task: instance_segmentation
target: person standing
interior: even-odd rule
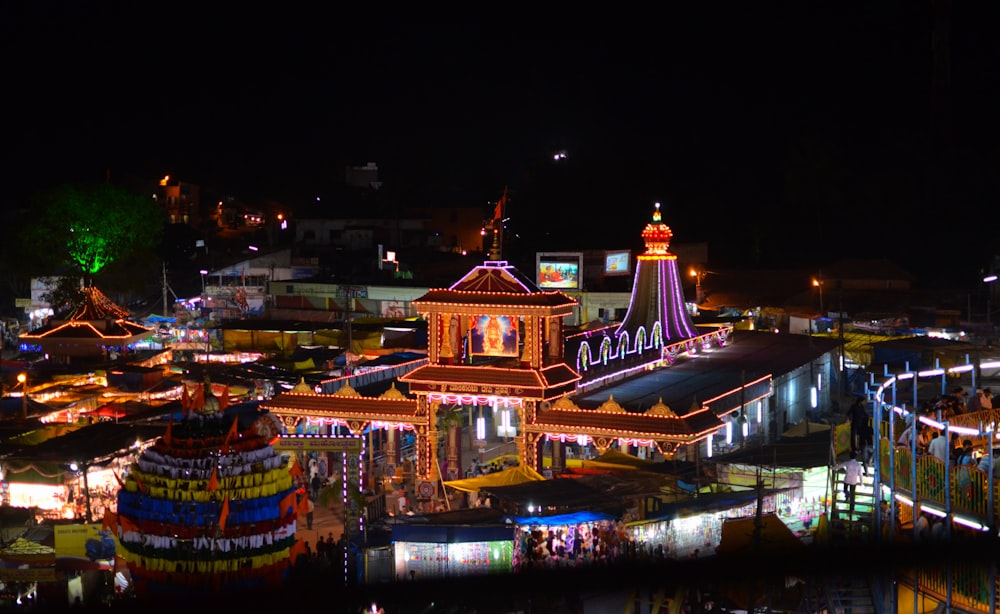
[[[869,419],[865,402],[863,398],[858,395],[849,409],[848,416],[850,422],[851,444],[851,450],[857,452],[863,450],[869,424]]]
[[[849,459],[833,466],[834,471],[844,470],[845,473],[843,481],[844,485],[844,493],[849,505],[850,512],[853,513],[856,490],[856,486],[862,482],[862,475],[867,476],[867,470],[857,459],[857,452],[853,450],[849,454]]]
[[[322,479],[317,472],[311,479],[311,483],[310,484],[312,493],[311,500],[317,500],[322,486]]]
[[[939,459],[942,463],[947,464],[949,451],[949,443],[943,432],[939,432],[935,430],[932,434],[932,438],[928,446],[928,452],[932,455]]]

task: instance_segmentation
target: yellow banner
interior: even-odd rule
[[[113,560],[116,553],[121,554],[123,550],[116,536],[111,531],[102,531],[101,524],[68,524],[64,525],[55,525],[55,543],[56,557],[62,559],[66,558],[86,560],[91,562]]]

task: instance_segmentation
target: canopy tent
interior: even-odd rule
[[[782,520],[772,513],[762,514],[759,535],[759,552],[755,551],[756,517],[728,519],[723,523],[720,542],[717,553],[721,555],[741,555],[751,557],[758,555],[775,555],[793,553],[806,546],[798,537]]]
[[[86,425],[79,423],[55,423],[11,437],[8,441],[9,444],[16,445],[36,445],[53,438],[58,437],[77,430]]]
[[[609,449],[604,453],[594,459],[586,460],[581,461],[581,467],[586,468],[619,469],[639,469],[651,465],[651,462],[613,449]]]
[[[519,465],[504,470],[470,478],[442,482],[444,485],[464,492],[478,492],[483,488],[514,485],[537,481],[545,481],[544,477],[532,468],[525,466]]]
[[[83,414],[88,415],[95,415],[100,418],[118,419],[125,418],[127,414],[126,410],[119,404],[110,403],[101,406],[95,410],[91,411],[81,412]]]

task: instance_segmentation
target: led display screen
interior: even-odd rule
[[[582,288],[581,276],[582,272],[583,256],[582,252],[576,253],[560,253],[536,254],[537,272],[537,286],[542,289],[565,289],[578,290]]]
[[[606,252],[605,257],[604,272],[605,276],[627,275],[631,274],[631,253],[628,249],[623,251],[610,251]]]
[[[471,343],[471,352],[476,355],[497,356],[518,356],[518,341],[517,320],[509,316],[483,315],[474,317],[472,326],[469,332]]]

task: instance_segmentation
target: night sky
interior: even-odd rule
[[[269,198],[306,208],[315,196],[334,194],[346,166],[377,162],[386,194],[405,206],[488,205],[510,186],[510,226],[541,249],[638,248],[639,234],[658,200],[678,243],[708,241],[710,259],[720,266],[784,267],[821,266],[843,257],[888,257],[923,278],[945,274],[972,281],[999,251],[997,238],[998,88],[995,15],[963,5],[935,14],[935,2],[792,3],[792,8],[763,3],[699,3],[700,9],[664,6],[650,12],[496,12],[473,20],[394,17],[388,9],[232,4],[232,10],[185,8],[185,3],[7,3],[3,11],[8,201],[18,207],[34,189],[60,183],[168,175],[250,201]],[[935,28],[948,32],[949,45],[932,45]]]

